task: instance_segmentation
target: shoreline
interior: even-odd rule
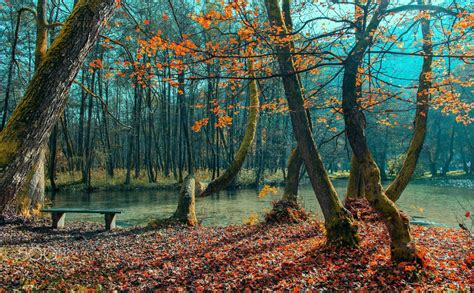
[[[86,193],[107,192],[120,192],[143,191],[179,191],[181,184],[178,182],[150,183],[137,182],[127,185],[122,183],[112,184],[98,184],[87,190],[80,181],[57,185],[58,189],[54,193],[71,192],[82,192]],[[424,176],[415,178],[409,184],[414,184],[438,182],[445,180],[472,180],[474,183],[474,175],[470,174],[448,174],[447,176],[429,177]],[[225,190],[255,189],[259,189],[254,182],[239,182],[236,186],[231,186]],[[282,178],[275,180],[269,180],[264,182],[265,185],[276,186],[283,186],[284,182]],[[344,175],[332,176],[330,174],[331,180],[348,180],[348,176]],[[304,185],[310,184],[308,178],[303,178],[301,184]],[[53,193],[51,186],[47,184],[46,190],[49,194]],[[395,178],[391,178],[391,177],[381,183],[388,183]],[[454,185],[451,187],[463,187]]]

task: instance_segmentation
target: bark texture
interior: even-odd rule
[[[42,206],[45,194],[45,164],[47,145],[45,142],[41,150],[37,161],[33,169],[33,173],[31,179],[28,190],[29,204],[23,208],[28,208],[28,210],[24,210],[23,215],[33,215],[39,212],[39,210]],[[36,71],[46,55],[47,47],[48,30],[46,16],[47,0],[37,0],[36,17],[36,25],[37,31],[35,49],[35,69]]]
[[[301,168],[303,164],[303,160],[297,148],[294,148],[291,153],[288,160],[288,174],[285,181],[285,185],[283,198],[290,201],[297,202],[298,190],[299,185],[300,175]]]
[[[259,108],[259,96],[256,79],[250,82],[249,89],[250,107],[247,127],[242,142],[231,164],[221,176],[210,182],[203,192],[198,196],[203,197],[208,196],[218,192],[226,188],[234,180],[238,173],[240,171],[254,140],[257,128]]]
[[[195,211],[195,181],[194,176],[188,175],[184,180],[181,191],[177,209],[171,219],[190,226],[194,226],[198,224]]]
[[[35,73],[23,97],[5,128],[0,134],[0,212],[4,210],[9,202],[14,199],[32,166],[38,159],[41,148],[46,142],[53,126],[58,121],[66,103],[69,88],[98,35],[99,30],[104,21],[111,15],[114,7],[115,0],[82,0],[77,3],[73,11],[64,24],[62,29],[52,44],[46,56]]]
[[[304,99],[302,86],[296,71],[293,59],[291,54],[293,46],[291,41],[280,44],[276,46],[277,54],[277,58],[282,76],[285,94],[289,106],[293,129],[295,137],[298,143],[298,149],[304,161],[311,183],[323,212],[327,233],[328,243],[339,246],[355,246],[358,242],[357,227],[354,222],[352,215],[344,208],[327,174],[313,138],[308,118],[304,104]],[[269,20],[272,26],[281,28],[278,33],[283,40],[287,37],[288,32],[277,0],[266,0],[265,3]]]
[[[347,189],[347,193],[346,194],[347,198],[357,198],[364,197],[365,195],[365,190],[364,181],[362,177],[363,173],[363,171],[359,162],[355,156],[353,154],[351,161],[351,167]]]

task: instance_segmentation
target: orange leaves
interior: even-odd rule
[[[192,41],[188,39],[184,39],[181,43],[177,44],[174,43],[170,44],[169,48],[173,50],[177,57],[178,56],[184,56],[188,54],[193,53],[191,52],[197,48],[196,44]]]
[[[272,194],[276,194],[278,193],[278,189],[277,187],[273,187],[268,185],[264,185],[264,186],[259,192],[258,197],[260,198],[264,198],[267,194],[271,193]]]
[[[262,111],[266,111],[274,113],[287,113],[288,111],[288,107],[286,102],[283,98],[279,98],[275,101],[272,101],[261,105],[261,109]]]
[[[223,7],[224,13],[222,13],[216,10],[211,10],[204,14],[195,15],[191,15],[191,18],[195,21],[201,26],[205,29],[209,29],[212,25],[218,25],[219,22],[227,21],[232,19],[232,15],[234,10],[232,6],[230,5],[226,5]]]
[[[218,118],[218,119],[216,123],[215,122],[215,127],[220,128],[225,128],[230,125],[232,124],[233,118],[227,115],[223,115],[219,117]]]
[[[143,21],[144,26],[145,25],[149,25],[150,24],[150,20],[146,19]]]
[[[194,132],[200,132],[202,127],[207,126],[209,121],[209,118],[202,118],[204,119],[197,120],[191,128]]]
[[[203,28],[208,29],[212,23],[212,20],[210,18],[204,17],[195,17],[194,20],[203,27]]]
[[[98,59],[95,59],[91,62],[89,64],[90,67],[97,69],[102,69],[104,67],[103,63],[101,59],[97,58]]]

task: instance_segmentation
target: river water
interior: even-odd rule
[[[451,227],[457,227],[460,221],[466,221],[464,217],[466,210],[472,210],[474,203],[474,185],[472,180],[451,180],[417,181],[409,185],[398,202],[399,206],[411,216],[420,216],[431,222]],[[120,226],[144,225],[152,219],[169,217],[175,210],[179,196],[178,192],[168,191],[142,191],[122,192],[112,191],[114,192],[78,193],[58,193],[52,200],[52,207],[97,208],[118,208],[125,212],[118,216],[117,223]],[[198,219],[205,225],[212,225],[223,226],[233,224],[241,224],[252,215],[258,214],[261,218],[265,211],[271,208],[271,202],[280,199],[283,188],[279,188],[278,195],[268,194],[263,198],[259,198],[256,190],[248,189],[222,193],[206,198],[198,198],[196,202],[196,211]],[[299,189],[303,206],[321,219],[321,212],[312,189],[310,185],[304,185]],[[103,222],[103,216],[83,214],[67,214],[66,222],[79,220],[88,221]],[[333,180],[336,188],[340,195],[345,194],[346,180]]]

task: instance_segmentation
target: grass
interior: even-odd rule
[[[103,169],[94,169],[91,173],[91,186],[94,191],[115,190],[138,190],[172,189],[176,188],[177,181],[172,177],[167,177],[159,175],[157,177],[156,183],[150,182],[147,177],[144,171],[141,172],[139,177],[135,178],[133,172],[132,173],[130,184],[126,185],[125,183],[126,173],[126,169],[115,169],[113,177],[107,175],[106,171]],[[82,177],[82,173],[79,171],[70,172],[58,173],[56,179],[56,184],[60,190],[77,191],[84,190],[84,185],[81,181]],[[49,181],[47,181],[47,189],[51,191],[51,186]]]

